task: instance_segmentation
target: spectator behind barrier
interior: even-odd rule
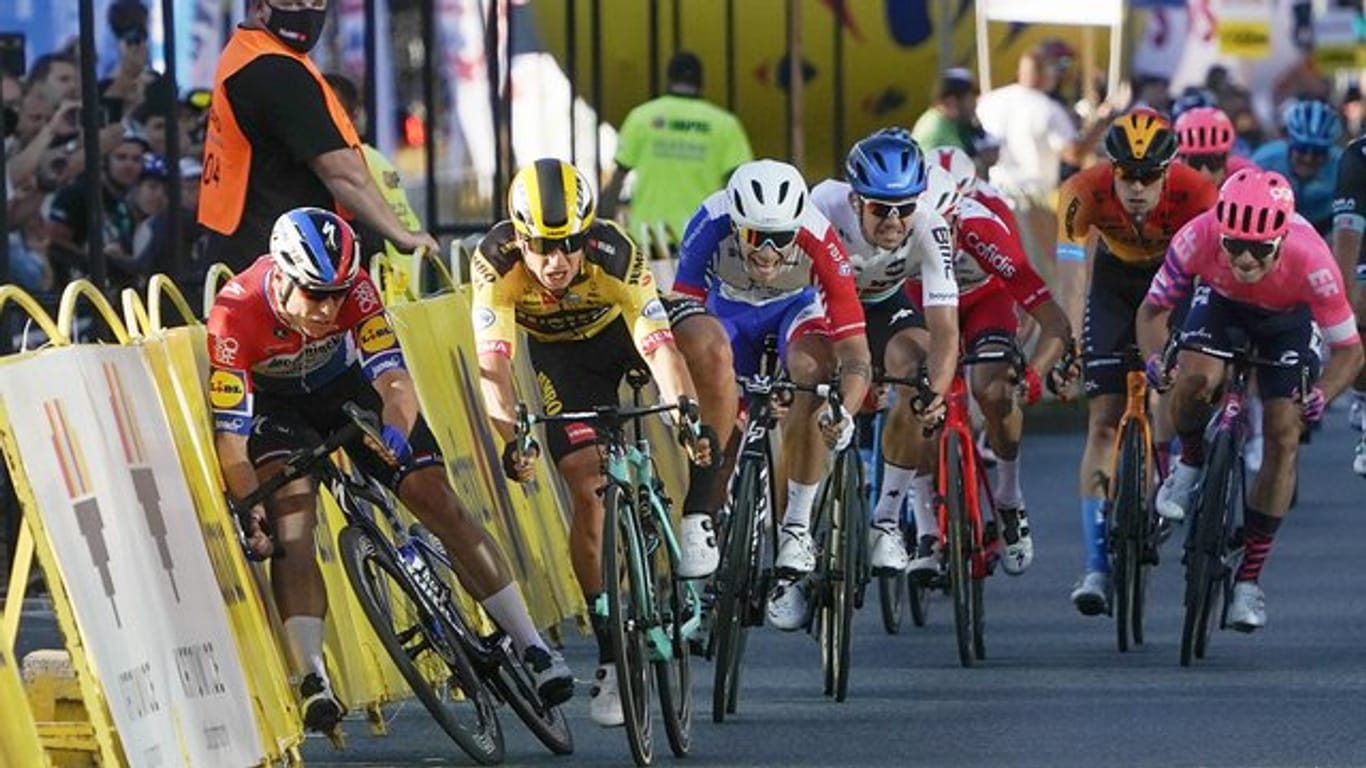
[[[976,116],[976,108],[979,91],[970,71],[962,68],[953,68],[943,71],[937,90],[934,103],[919,116],[912,130],[912,136],[924,150],[944,146],[958,147],[972,154],[975,148],[973,138]]]

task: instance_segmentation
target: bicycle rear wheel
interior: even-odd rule
[[[1148,521],[1146,506],[1146,460],[1143,430],[1137,421],[1131,420],[1125,425],[1120,445],[1119,471],[1115,481],[1116,492],[1111,510],[1111,539],[1114,556],[1113,570],[1116,601],[1116,627],[1118,650],[1126,653],[1132,644],[1142,644],[1143,582],[1146,577],[1145,555]]]
[[[721,559],[715,577],[717,596],[712,631],[714,674],[712,717],[714,722],[723,722],[726,714],[734,714],[737,707],[746,626],[751,608],[752,592],[756,587],[754,553],[754,526],[760,489],[758,467],[751,461],[742,460],[733,495],[731,517],[721,532]]]
[[[491,765],[502,762],[504,752],[503,737],[492,696],[471,663],[459,639],[460,627],[456,627],[448,614],[428,608],[428,598],[415,590],[387,540],[382,541],[360,526],[349,525],[339,534],[337,550],[352,588],[376,635],[411,689],[441,727],[463,751],[480,764]],[[458,606],[448,600],[443,611],[458,616]]]
[[[609,481],[604,490],[604,537],[602,555],[604,585],[608,606],[608,624],[617,675],[618,688],[629,745],[636,764],[643,767],[652,761],[653,749],[650,703],[652,682],[646,632],[650,618],[641,607],[649,604],[649,587],[643,550],[634,514],[628,509],[631,502],[618,484]]]
[[[672,558],[662,537],[653,553],[656,603],[662,631],[672,646],[666,659],[653,661],[665,730],[671,750],[678,757],[686,756],[690,749],[692,714],[692,699],[689,643],[683,632],[683,625],[691,617],[698,607],[691,602],[684,582],[676,578]],[[657,524],[670,524],[666,518]]]
[[[975,661],[976,648],[975,631],[978,625],[974,609],[980,606],[980,593],[974,595],[971,555],[972,549],[972,528],[967,514],[963,467],[964,458],[960,434],[951,431],[945,438],[947,442],[942,470],[946,475],[946,495],[943,503],[947,504],[949,575],[950,590],[953,601],[959,655],[961,666],[972,667]]]

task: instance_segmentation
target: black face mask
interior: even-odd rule
[[[326,9],[283,10],[268,4],[271,10],[270,17],[266,24],[267,28],[288,47],[302,54],[307,53],[315,46],[319,39],[326,19]]]

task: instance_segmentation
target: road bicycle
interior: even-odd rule
[[[1126,404],[1116,433],[1115,455],[1104,505],[1109,553],[1111,557],[1113,601],[1118,650],[1126,653],[1130,647],[1143,644],[1145,604],[1150,568],[1158,563],[1158,553],[1160,520],[1151,502],[1154,471],[1154,455],[1149,410],[1149,387],[1144,363],[1136,348],[1131,347],[1123,352],[1112,354],[1084,354],[1087,362],[1126,367]]]
[[[353,590],[378,639],[417,698],[454,742],[477,763],[491,765],[503,761],[503,734],[495,708],[507,704],[547,748],[559,755],[573,752],[572,734],[559,707],[547,707],[541,700],[530,673],[518,659],[509,637],[500,630],[481,636],[453,597],[455,584],[452,561],[440,542],[418,524],[404,527],[391,493],[378,482],[352,468],[344,469],[329,458],[337,450],[365,436],[383,445],[376,416],[349,402],[342,407],[350,421],[313,448],[292,452],[281,470],[246,498],[232,504],[244,550],[247,513],[287,484],[311,476],[331,493],[347,523],[338,535],[337,552]]]
[[[886,633],[892,635],[899,634],[905,609],[909,607],[912,622],[915,627],[923,627],[927,621],[929,601],[936,588],[926,580],[912,579],[909,572],[891,575],[877,575],[882,624]],[[869,461],[871,478],[867,497],[869,508],[873,509],[881,495],[883,477],[882,436],[885,420],[885,409],[880,409],[871,420],[872,446]],[[919,542],[915,526],[912,505],[908,498],[902,502],[898,516],[898,525],[907,551],[914,553]]]
[[[1301,377],[1300,393],[1308,391],[1310,368],[1299,360],[1274,360],[1261,357],[1245,345],[1229,351],[1213,348],[1199,343],[1182,341],[1180,347],[1225,361],[1231,369],[1224,379],[1222,396],[1205,436],[1207,463],[1193,504],[1194,514],[1189,525],[1185,545],[1186,580],[1180,663],[1189,667],[1194,659],[1204,658],[1215,623],[1222,629],[1227,627],[1227,613],[1231,600],[1235,577],[1243,555],[1241,526],[1246,494],[1243,449],[1249,433],[1245,410],[1250,374],[1256,368],[1299,369]]]
[[[524,404],[517,407],[517,434],[524,452],[530,451],[531,429],[536,424],[575,422],[594,425],[600,439],[605,483],[601,490],[604,506],[602,561],[605,591],[592,610],[606,618],[615,658],[618,684],[630,749],[637,765],[647,766],[653,758],[652,689],[657,686],[668,743],[675,756],[686,756],[690,748],[692,711],[690,644],[701,633],[702,603],[693,581],[679,578],[677,572],[681,549],[673,527],[672,505],[659,478],[641,422],[644,417],[679,410],[680,404],[641,405],[641,390],[649,381],[648,374],[632,370],[626,377],[633,390],[633,407],[600,406],[588,411],[547,415],[530,413]]]

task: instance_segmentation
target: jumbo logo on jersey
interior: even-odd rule
[[[241,410],[247,399],[247,384],[244,372],[224,370],[219,369],[212,373],[209,382],[209,393],[211,404],[215,410],[231,412],[237,410]]]
[[[376,315],[363,323],[358,334],[361,350],[370,356],[396,347],[397,341],[392,329],[383,315]]]

